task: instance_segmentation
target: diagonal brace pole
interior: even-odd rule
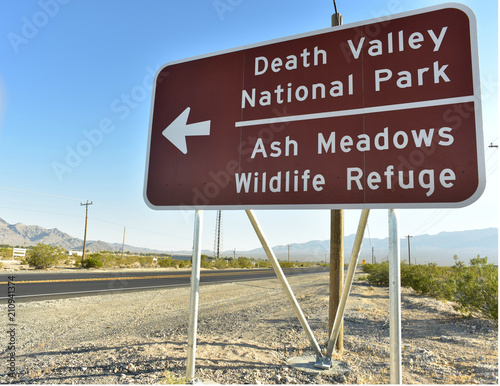
[[[304,330],[311,345],[316,354],[317,358],[322,358],[321,350],[307,321],[299,305],[287,280],[272,249],[270,248],[259,224],[254,214],[253,210],[245,210],[259,239],[278,278],[279,279],[297,317]]]

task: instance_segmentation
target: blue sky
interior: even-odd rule
[[[7,0],[0,3],[0,217],[11,223],[37,224],[49,228],[57,228],[76,237],[83,237],[85,209],[79,204],[90,199],[88,239],[121,242],[125,226],[128,244],[159,249],[190,249],[192,245],[193,211],[153,211],[144,204],[143,190],[153,74],[167,62],[329,27],[334,2],[325,0],[296,1],[242,0],[156,0],[136,1],[59,0],[21,1]],[[479,58],[482,85],[484,132],[487,185],[483,196],[471,206],[459,209],[406,209],[400,211],[400,235],[432,234],[447,231],[498,227],[498,149],[487,147],[491,143],[498,144],[498,5],[496,0],[462,2],[475,12],[478,22]],[[272,245],[284,244],[329,238],[329,210],[270,210],[256,212]],[[392,0],[337,1],[337,6],[346,24],[435,5],[438,1]],[[224,211],[224,248],[242,250],[258,247],[259,243],[243,211]],[[387,237],[387,210],[373,210],[369,222],[369,237]],[[212,249],[214,240],[215,211],[205,211],[203,248]],[[356,232],[360,210],[348,210],[345,214],[345,234]]]

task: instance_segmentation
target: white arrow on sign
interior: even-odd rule
[[[186,136],[205,136],[210,135],[210,125],[211,121],[209,120],[196,123],[187,124],[187,120],[190,112],[190,107],[187,107],[161,134],[184,154],[187,154]]]

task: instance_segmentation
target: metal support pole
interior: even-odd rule
[[[390,208],[389,213],[389,291],[390,313],[390,384],[402,384],[401,357],[401,299],[400,266],[400,249],[398,223],[398,211]]]
[[[189,326],[188,337],[188,353],[186,375],[187,378],[192,381],[195,376],[196,339],[197,329],[198,310],[199,290],[201,263],[201,241],[202,231],[203,211],[198,210],[195,212],[194,233],[194,241],[192,261],[191,287],[190,302]]]
[[[316,354],[317,358],[322,358],[321,350],[307,321],[294,295],[274,253],[268,244],[264,234],[263,235],[262,229],[255,216],[253,210],[245,210],[260,241],[277,276],[280,281],[285,292],[299,321],[302,326],[311,345]]]
[[[331,359],[335,345],[337,340],[344,315],[347,301],[352,285],[362,243],[370,210],[368,209],[364,209],[361,214],[354,244],[346,277],[346,282],[343,289],[341,298],[335,319],[333,328],[328,342],[327,353],[326,357]]]

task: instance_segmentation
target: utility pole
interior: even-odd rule
[[[407,235],[406,238],[407,236],[408,242],[408,261],[409,265],[411,265],[410,250],[410,238],[414,236]]]
[[[86,206],[85,228],[84,233],[84,240],[82,258],[82,269],[83,267],[83,263],[85,256],[86,245],[87,231],[88,213],[88,206],[93,204],[92,200],[90,203],[87,199],[87,202],[85,203],[81,203],[81,206]]]
[[[123,259],[124,252],[124,248],[125,238],[126,227],[124,227],[123,237],[122,248],[121,258]]]
[[[287,245],[288,249],[288,263],[290,263],[290,245],[289,244]]]
[[[215,240],[214,243],[214,257],[218,260],[220,256],[220,254],[222,247],[221,233],[222,231],[222,211],[219,210],[217,213],[216,220]]]
[[[333,328],[336,314],[340,303],[344,280],[344,211],[333,209],[331,213],[330,251],[330,269],[329,310],[329,328],[328,333],[330,337]],[[339,354],[343,354],[343,320],[339,330],[335,348]],[[337,12],[336,4],[334,0],[335,13],[331,17],[331,26],[333,27],[342,25],[343,19],[342,15]]]

